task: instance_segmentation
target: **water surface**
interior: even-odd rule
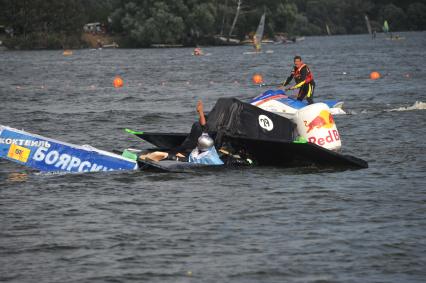
[[[158,174],[139,172],[68,175],[37,174],[4,160],[0,160],[0,280],[10,282],[389,282],[424,282],[426,278],[426,201],[425,112],[424,108],[425,96],[426,33],[404,33],[405,40],[393,41],[380,38],[370,41],[368,35],[353,36],[309,37],[303,42],[292,45],[266,45],[264,49],[275,51],[271,54],[244,55],[250,46],[204,48],[210,56],[194,57],[191,49],[76,50],[67,58],[59,51],[0,52],[0,123],[68,142],[91,145],[107,150],[150,146],[123,132],[123,128],[150,131],[186,132],[196,117],[195,101],[202,98],[208,111],[219,97],[236,97],[244,101],[264,90],[251,86],[250,77],[258,71],[270,83],[281,81],[288,75],[294,55],[300,54],[310,66],[317,82],[316,100],[334,98],[345,101],[346,109],[352,114],[335,118],[342,139],[344,152],[368,160],[370,168],[364,170],[333,172],[309,168],[290,169],[265,168],[207,171],[197,174]],[[125,85],[121,90],[112,88],[112,79],[117,74],[123,77]],[[371,71],[379,71],[383,78],[374,82],[368,78]]]

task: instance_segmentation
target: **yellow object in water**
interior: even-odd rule
[[[72,50],[64,50],[63,53],[64,56],[71,56],[73,54]]]

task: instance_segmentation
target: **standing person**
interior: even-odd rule
[[[283,84],[285,87],[294,79],[296,83],[293,87],[285,88],[288,90],[299,89],[299,92],[297,96],[297,100],[302,101],[306,98],[308,104],[314,104],[313,97],[315,86],[315,82],[313,78],[313,74],[312,73],[307,65],[303,63],[301,56],[294,56],[294,68],[291,74]]]

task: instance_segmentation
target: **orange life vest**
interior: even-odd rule
[[[295,67],[293,72],[293,76],[297,84],[301,82],[302,81],[301,76],[301,71],[305,66],[307,70],[307,74],[305,79],[305,83],[311,83],[309,82],[313,81],[313,75],[309,68],[306,64],[303,64],[298,68]]]

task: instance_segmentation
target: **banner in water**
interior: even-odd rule
[[[105,171],[128,170],[133,170],[137,169],[137,163],[118,155],[97,149],[88,145],[79,146],[58,141],[8,127],[0,126],[0,158],[4,158],[28,167],[47,172],[90,172]]]

